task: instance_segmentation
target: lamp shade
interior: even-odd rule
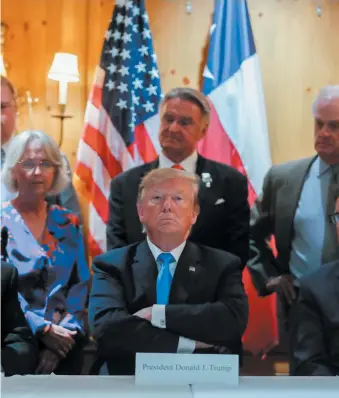
[[[53,80],[67,82],[75,82],[79,81],[79,75],[77,57],[76,55],[68,53],[56,53],[51,67],[48,73],[48,78]]]
[[[2,76],[6,76],[7,75],[4,63],[4,60],[2,55],[0,55],[0,73]]]

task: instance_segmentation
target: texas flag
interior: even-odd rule
[[[215,5],[212,25],[210,29],[210,39],[207,62],[203,74],[203,93],[209,97],[212,108],[212,116],[210,128],[205,138],[199,145],[199,152],[204,156],[213,160],[233,166],[248,177],[249,185],[249,203],[252,204],[261,191],[264,177],[271,165],[270,151],[263,91],[261,77],[259,61],[255,46],[246,0],[215,0]],[[250,315],[248,327],[244,337],[244,348],[254,354],[265,353],[277,343],[276,299],[274,295],[264,298],[259,298],[252,284],[249,273],[245,269],[244,276],[244,284],[249,297]]]

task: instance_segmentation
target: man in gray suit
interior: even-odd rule
[[[251,225],[250,259],[248,265],[255,287],[261,296],[276,292],[280,293],[285,309],[288,310],[298,294],[300,277],[319,269],[321,265],[338,259],[338,246],[334,225],[330,223],[328,215],[334,212],[335,200],[333,190],[339,179],[339,85],[323,87],[313,105],[315,146],[317,156],[271,167],[264,181],[263,192],[252,210]],[[278,255],[275,257],[269,245],[269,239],[274,236]]]

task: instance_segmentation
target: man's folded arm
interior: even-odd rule
[[[176,335],[169,331],[155,327],[148,321],[128,313],[124,297],[123,287],[119,278],[119,272],[113,275],[100,269],[100,264],[94,264],[93,267],[94,274],[89,305],[89,319],[91,331],[94,337],[99,343],[100,351],[106,356],[111,354],[118,350],[122,350],[133,353],[140,352],[157,352],[176,353],[178,348],[179,336]]]
[[[166,329],[172,332],[191,339],[197,341],[215,345],[224,345],[239,340],[246,329],[248,318],[248,302],[242,282],[242,273],[240,264],[231,271],[226,269],[220,279],[218,289],[216,293],[217,300],[213,303],[195,304],[170,304],[166,306]]]

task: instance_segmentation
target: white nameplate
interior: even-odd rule
[[[145,353],[136,353],[136,359],[135,380],[136,384],[160,385],[215,384],[238,385],[239,381],[239,359],[238,355],[195,354],[173,354]]]

